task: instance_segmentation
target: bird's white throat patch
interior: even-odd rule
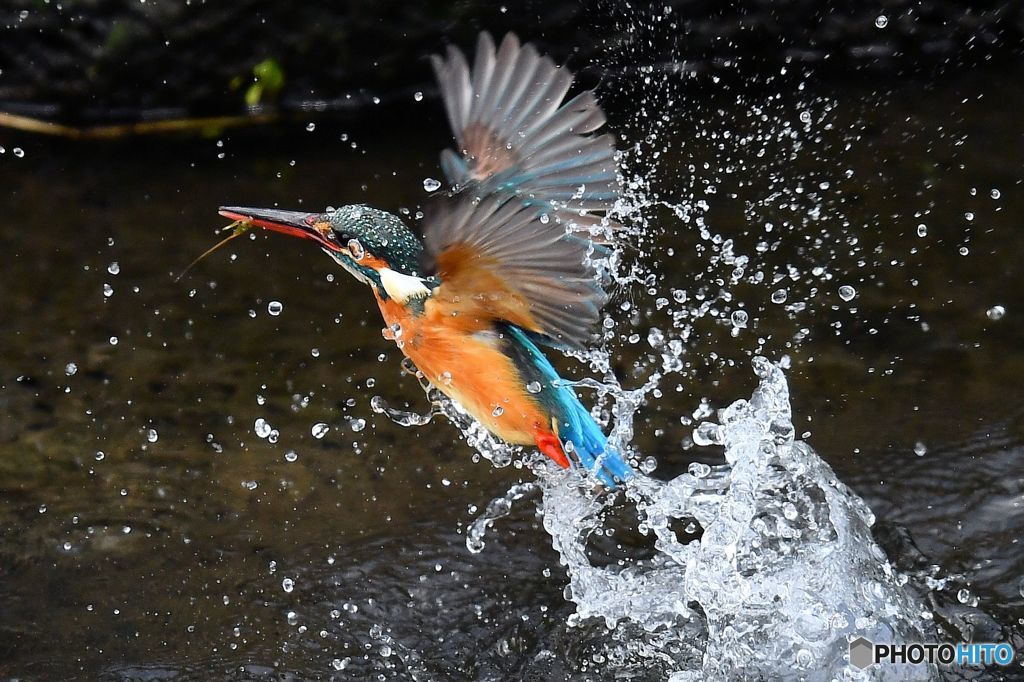
[[[403,304],[413,298],[424,298],[430,295],[431,291],[421,278],[401,273],[388,268],[382,268],[379,272],[381,283],[388,296]]]

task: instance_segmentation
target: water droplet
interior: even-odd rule
[[[418,102],[422,101],[424,96],[422,92],[418,91],[414,93],[414,100]]]
[[[965,588],[963,588],[958,591],[957,596],[958,602],[966,604],[971,600],[971,594],[969,590]]]
[[[653,456],[649,456],[640,461],[640,468],[641,472],[648,475],[652,473],[656,470],[657,466],[657,460]]]
[[[739,328],[746,328],[749,317],[747,312],[743,310],[735,310],[731,315],[731,320],[734,327]]]
[[[927,448],[925,444],[921,441],[917,441],[913,448],[914,453],[919,457],[924,456],[927,452]]]
[[[361,418],[357,418],[350,421],[350,428],[355,432],[360,432],[365,429],[366,425],[366,420]]]
[[[19,158],[24,158],[25,154],[24,150],[19,147],[15,147],[12,151],[15,156]]]
[[[306,131],[311,132],[315,131],[316,125],[314,122],[311,122],[306,125]]]
[[[287,462],[295,462],[298,458],[298,454],[294,451],[289,451],[285,453],[284,458]]]
[[[109,274],[113,275],[117,275],[120,271],[120,267],[118,262],[114,261],[108,265],[107,270]]]
[[[284,577],[282,581],[282,589],[287,593],[291,593],[294,588],[294,580],[288,577]]]
[[[148,442],[153,443],[157,442],[159,437],[158,431],[154,428],[150,428],[147,432],[146,437]]]
[[[116,336],[111,336],[109,339],[109,343],[112,345],[117,345],[118,343],[118,337]]]
[[[811,113],[808,111],[802,111],[799,115],[800,121],[804,123],[810,123],[812,119]]]
[[[875,20],[875,26],[880,29],[882,29],[886,27],[888,23],[888,18],[884,15],[879,15]]]
[[[315,424],[311,428],[311,435],[317,439],[321,439],[329,432],[329,427],[326,423],[320,422]]]
[[[688,467],[688,473],[696,478],[701,479],[708,477],[711,472],[711,467],[705,463],[693,462]],[[718,425],[711,425],[714,426]]]
[[[527,392],[533,394],[537,394],[541,392],[542,388],[540,382],[534,381],[527,384],[526,388]]]
[[[104,297],[109,297],[113,295],[114,291],[113,287],[108,283],[104,283],[103,288],[103,293]]]
[[[780,304],[784,303],[787,299],[788,293],[786,289],[779,289],[771,294],[771,300],[773,303]]]
[[[262,417],[256,419],[254,423],[254,430],[257,436],[264,439],[268,437],[272,430],[272,426]]]
[[[990,195],[992,199],[997,200],[1001,197],[1001,193],[999,189],[994,188],[990,190]]]
[[[102,451],[97,451],[94,456],[95,461],[102,461],[105,457],[105,453]]]
[[[316,358],[320,356],[320,351],[318,348],[314,347],[315,348],[312,348],[310,352],[312,357]]]
[[[917,234],[919,237],[923,237],[927,236],[928,232],[928,227],[922,223],[917,226]]]
[[[438,190],[441,186],[441,184],[438,180],[428,177],[423,180],[423,186],[425,191],[429,192],[433,192]]]
[[[257,481],[253,480],[246,480],[241,483],[242,487],[250,491],[257,489],[258,485]]]
[[[986,310],[986,315],[990,320],[997,321],[1002,319],[1005,315],[1006,311],[1003,305],[996,305]]]
[[[267,309],[269,314],[273,316],[280,315],[283,309],[283,304],[280,302],[275,300],[268,303]]]
[[[856,292],[855,288],[849,285],[844,285],[839,288],[839,295],[842,300],[847,302],[852,300],[856,297]]]
[[[297,613],[293,611],[289,611],[286,615],[287,623],[294,626],[298,623],[298,617]]]
[[[72,376],[77,373],[78,369],[76,364],[73,362],[68,362],[65,367],[65,372],[67,376]]]
[[[503,414],[504,410],[501,406],[496,406],[492,412],[492,416],[496,417],[500,417]]]

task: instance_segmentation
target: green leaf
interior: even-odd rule
[[[252,72],[253,76],[253,82],[245,92],[245,102],[250,108],[275,100],[283,87],[285,82],[285,77],[283,69],[279,63],[274,58],[267,58],[253,66]]]

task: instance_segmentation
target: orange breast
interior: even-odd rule
[[[428,302],[423,314],[414,316],[403,306],[391,300],[378,299],[378,303],[387,326],[400,325],[401,333],[395,340],[403,352],[436,387],[457,402],[490,431],[507,442],[518,444],[534,444],[538,433],[550,433],[550,418],[526,390],[521,377],[511,361],[501,350],[500,340],[472,322]]]

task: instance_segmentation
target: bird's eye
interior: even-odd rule
[[[365,255],[365,251],[359,241],[355,239],[350,239],[347,244],[347,248],[353,258],[358,261],[363,259]]]

